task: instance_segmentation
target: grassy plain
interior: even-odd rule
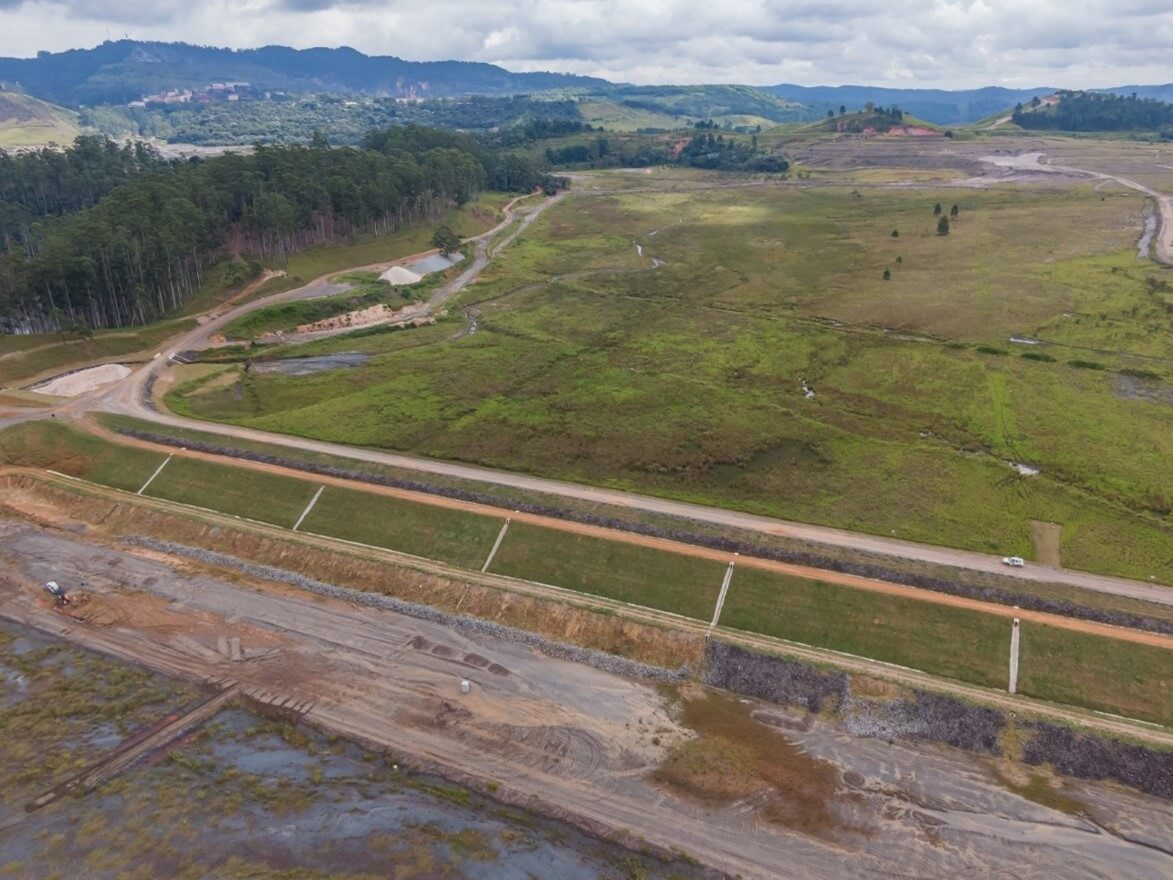
[[[1173,507],[1168,392],[1173,362],[1173,320],[1157,288],[1170,274],[1135,259],[1142,200],[1135,194],[1084,185],[953,190],[783,185],[691,192],[682,190],[573,197],[544,216],[463,295],[482,311],[477,333],[451,344],[449,331],[313,343],[312,352],[363,350],[376,355],[360,368],[300,378],[257,376],[240,400],[226,387],[194,391],[181,406],[201,417],[336,441],[396,449],[644,491],[902,538],[1031,557],[1030,520],[1060,522],[1065,565],[1173,583],[1169,511]],[[935,234],[934,203],[960,207],[950,236]],[[1039,466],[1039,477],[1019,477],[1007,462]],[[1040,348],[1010,343],[1016,333],[1047,340]],[[604,181],[639,185],[643,175],[609,174]],[[1053,361],[1020,357],[1040,350]],[[816,391],[804,399],[802,379]],[[1079,368],[1090,359],[1106,369]]]

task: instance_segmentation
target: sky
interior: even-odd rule
[[[39,50],[60,51],[124,37],[244,48],[276,43],[298,47],[347,45],[369,54],[393,55],[410,60],[475,60],[495,63],[516,71],[548,70],[601,76],[616,81],[644,83],[859,84],[911,87],[962,88],[989,85],[1083,88],[1173,81],[1173,1],[1165,0],[713,0],[315,0],[0,0],[0,55],[28,57]]]

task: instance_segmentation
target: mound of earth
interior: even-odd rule
[[[402,266],[393,266],[380,275],[380,279],[389,283],[394,286],[399,286],[417,283],[421,280],[421,276]]]

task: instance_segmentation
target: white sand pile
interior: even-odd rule
[[[380,278],[394,286],[408,285],[416,283],[421,280],[421,276],[402,266],[393,266],[383,273]]]
[[[32,389],[44,394],[68,397],[72,397],[87,393],[100,387],[120,380],[131,374],[131,369],[121,364],[105,364],[56,378]]]

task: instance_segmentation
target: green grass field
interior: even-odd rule
[[[1008,673],[1006,654],[1011,627],[1009,620],[977,612],[776,574],[741,566],[735,570],[721,615],[721,625],[889,662],[956,679],[997,688],[1006,688]]]
[[[479,569],[491,548],[503,520],[328,486],[300,528],[304,531],[335,537],[438,560],[465,568]]]
[[[301,378],[258,376],[240,399],[228,385],[194,391],[180,405],[196,416],[322,439],[395,449],[631,489],[878,534],[1031,558],[1030,519],[1061,523],[1064,565],[1172,583],[1173,435],[1168,430],[1173,318],[1149,279],[1167,280],[1170,274],[1136,261],[1134,241],[1141,203],[1137,195],[1087,186],[946,191],[859,186],[662,192],[571,198],[536,222],[462,297],[482,310],[478,333],[454,343],[446,326],[389,337],[315,342],[305,352],[365,350],[375,356],[360,368]],[[936,236],[932,206],[959,204],[959,217],[949,237]],[[1013,333],[1047,339],[1042,349],[1012,344]],[[1009,462],[1035,464],[1039,477],[1019,477]],[[610,175],[606,180],[642,184],[642,175]],[[1075,360],[1098,360],[1106,370],[1078,369]],[[817,396],[804,399],[799,380],[807,381]],[[1052,361],[1019,357],[1041,349]]]
[[[1122,645],[1112,639],[1023,622],[1021,636],[1019,692],[1045,699],[1112,712],[1173,727],[1173,651],[1141,645]]]
[[[718,562],[691,558],[653,549],[561,532],[521,523],[513,522],[490,568],[490,572],[517,577],[671,612],[706,621],[711,619],[726,566]]]
[[[127,491],[137,491],[165,458],[163,454],[113,444],[53,422],[35,420],[0,430],[0,463],[49,469]]]
[[[173,458],[146,490],[146,495],[198,506],[286,527],[292,526],[318,488],[313,482],[226,465],[178,457]]]

